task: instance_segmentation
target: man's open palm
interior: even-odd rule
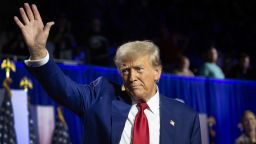
[[[37,59],[39,59],[45,56],[46,48],[45,48],[50,29],[54,22],[48,22],[44,27],[44,25],[39,12],[36,6],[37,5],[32,4],[30,8],[29,3],[25,3],[24,6],[24,8],[20,8],[20,13],[22,20],[22,21],[16,16],[15,15],[14,19],[16,23],[20,29],[22,33],[24,39],[29,49],[30,54],[32,58]]]

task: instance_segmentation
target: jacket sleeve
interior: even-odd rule
[[[49,60],[45,65],[38,67],[26,67],[31,74],[37,79],[40,84],[50,97],[71,110],[81,116],[81,115],[86,108],[88,108],[95,98],[95,87],[99,86],[101,82],[97,81],[97,80],[88,85],[81,85],[76,83],[64,74],[54,61],[52,57],[51,56]]]

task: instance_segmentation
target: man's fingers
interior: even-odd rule
[[[29,23],[29,20],[23,8],[18,9],[20,10],[20,14],[22,18],[24,23],[27,24]]]
[[[20,29],[22,29],[24,27],[23,23],[19,20],[17,16],[14,16],[14,20],[16,24],[17,24]]]
[[[41,17],[36,5],[34,4],[32,4],[32,10],[34,14],[35,20],[37,20],[42,21]]]
[[[44,33],[48,35],[51,27],[52,27],[53,24],[54,26],[54,22],[49,22],[45,25],[44,29]]]
[[[33,21],[35,19],[34,16],[34,15],[28,3],[24,3],[25,10],[30,21]]]

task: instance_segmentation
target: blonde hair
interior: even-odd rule
[[[127,60],[134,60],[142,56],[149,56],[149,60],[150,60],[153,67],[162,67],[160,58],[160,54],[159,49],[153,42],[149,41],[132,41],[134,42],[129,42],[124,44],[119,47],[116,53],[114,61],[118,69],[120,67],[121,63],[122,63]]]

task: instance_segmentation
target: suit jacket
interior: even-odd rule
[[[85,143],[94,144],[103,144],[107,143],[118,144],[120,141],[122,132],[132,104],[131,99],[126,92],[121,90],[121,86],[102,77],[100,77],[88,85],[83,85],[75,83],[66,76],[54,62],[52,58],[46,64],[38,68],[27,67],[30,72],[34,75],[48,94],[50,96],[79,115],[83,122],[84,126],[84,139]],[[160,144],[201,144],[201,138],[198,114],[187,106],[181,103],[166,97],[160,95]],[[174,125],[171,121],[175,122]]]

